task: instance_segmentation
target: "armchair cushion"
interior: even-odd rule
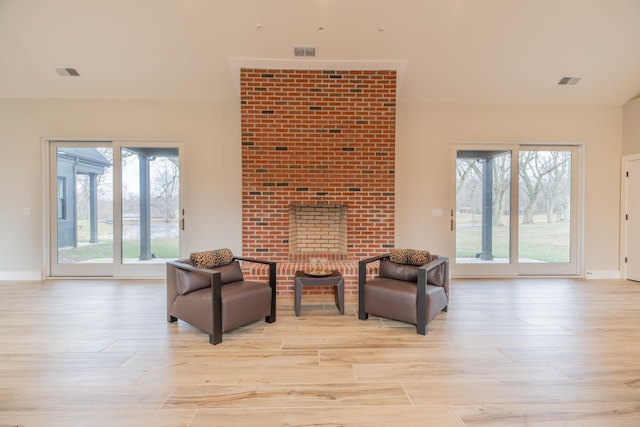
[[[417,273],[420,266],[418,265],[406,264],[400,264],[393,262],[389,259],[380,259],[379,276],[381,278],[386,278],[417,283]],[[445,269],[440,265],[427,271],[427,283],[432,285],[441,286],[445,286]],[[439,258],[437,255],[429,255],[430,259],[430,262]]]
[[[194,252],[190,254],[189,263],[193,266],[199,268],[205,268],[209,269],[231,263],[233,259],[233,254],[229,248],[225,248],[215,250],[200,252]]]
[[[403,249],[393,249],[390,254],[389,258],[392,262],[400,264],[418,265],[417,266],[426,264],[431,261],[431,256],[429,252],[425,250]]]
[[[238,261],[235,261],[223,266],[216,267],[215,270],[221,272],[221,281],[223,285],[225,284],[244,280],[243,274],[241,270],[240,265]]]
[[[427,273],[427,284],[433,285],[445,288],[445,291],[448,295],[448,278],[445,276],[448,274],[447,271],[443,265],[441,265],[429,270]],[[431,259],[436,259],[440,257],[435,257]]]
[[[202,274],[197,274],[189,272],[185,270],[179,269],[175,269],[176,279],[176,290],[179,295],[185,295],[191,292],[201,289],[206,288],[211,286],[210,277],[206,275]]]
[[[175,269],[176,275],[176,283],[177,293],[181,295],[185,295],[189,293],[200,289],[207,288],[211,286],[210,276],[200,273],[179,269]],[[223,285],[229,283],[243,281],[244,279],[243,274],[238,261],[234,261],[229,264],[215,268],[215,270],[221,273],[221,281]]]
[[[396,263],[386,259],[380,260],[379,273],[379,277],[417,283],[417,276],[418,266]]]

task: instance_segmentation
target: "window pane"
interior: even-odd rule
[[[530,151],[521,151],[519,156],[520,170],[519,185],[520,189],[519,202],[519,235],[518,250],[520,263],[569,263],[571,259],[571,217],[570,213],[571,201],[571,151],[556,151],[532,150]]]
[[[112,193],[112,148],[101,147],[97,148],[59,147],[56,154],[57,196],[57,263],[62,264],[85,263],[100,263],[113,262]]]
[[[122,263],[164,263],[168,259],[176,259],[179,255],[179,177],[177,149],[170,149],[147,147],[127,147],[121,149],[122,159]]]
[[[481,151],[458,151],[457,159],[456,196],[457,215],[456,234],[456,262],[461,263],[510,263],[510,201],[511,179],[511,151]]]

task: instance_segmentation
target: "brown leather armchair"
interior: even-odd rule
[[[235,328],[264,318],[268,324],[276,321],[276,262],[240,257],[234,257],[230,264],[209,269],[195,267],[185,260],[167,262],[167,321],[171,323],[180,319],[197,327],[208,334],[210,343],[215,345],[221,343],[223,333]],[[239,261],[265,264],[269,266],[268,283],[244,280]]]
[[[427,323],[431,320],[441,311],[447,311],[449,300],[449,258],[431,254],[431,261],[421,266],[394,263],[389,260],[390,253],[359,261],[359,319],[366,320],[370,314],[416,325],[417,333],[423,335],[427,334]],[[366,280],[367,264],[378,260],[380,264],[378,277]]]

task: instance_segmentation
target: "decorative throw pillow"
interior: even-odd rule
[[[244,279],[240,264],[238,261],[235,261],[223,266],[219,266],[214,269],[221,273],[221,282],[223,285],[229,283],[243,281]]]
[[[200,252],[193,252],[190,256],[190,264],[195,267],[200,268],[205,268],[209,269],[231,263],[233,259],[233,255],[230,249],[225,248],[215,250]]]
[[[211,287],[211,280],[209,276],[188,271],[176,268],[176,281],[178,294],[184,295],[197,290]]]
[[[429,252],[425,250],[403,249],[393,249],[390,254],[390,261],[396,263],[400,264],[419,265],[417,266],[426,264],[431,261],[431,256]]]

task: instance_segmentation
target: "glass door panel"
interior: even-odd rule
[[[476,149],[458,150],[456,156],[456,203],[455,234],[456,262],[460,267],[458,271],[467,270],[480,271],[506,271],[512,260],[512,247],[511,243],[512,227],[511,212],[512,150],[502,148],[494,150],[480,150]],[[467,267],[472,263],[477,267]],[[503,265],[495,267],[489,265]]]
[[[87,276],[111,275],[112,271],[114,239],[113,224],[113,178],[112,149],[108,147],[84,144],[83,146],[61,145],[53,147],[52,165],[51,196],[54,200],[51,210],[52,234],[52,271],[54,275],[71,275],[78,271]]]
[[[179,258],[179,178],[178,155],[177,149],[166,149],[154,147],[123,147],[121,151],[122,173],[122,263],[147,263],[164,264],[168,260]]]
[[[49,141],[49,221],[50,239],[49,276],[103,276],[164,277],[166,260],[178,258],[184,214],[180,207],[179,147],[175,144],[140,144],[135,146],[114,142],[61,142]]]
[[[574,167],[575,151],[574,147],[533,147],[523,146],[519,153],[519,211],[518,256],[519,270],[521,274],[577,274],[577,257],[575,253],[577,229],[573,206],[575,197],[576,172]]]

